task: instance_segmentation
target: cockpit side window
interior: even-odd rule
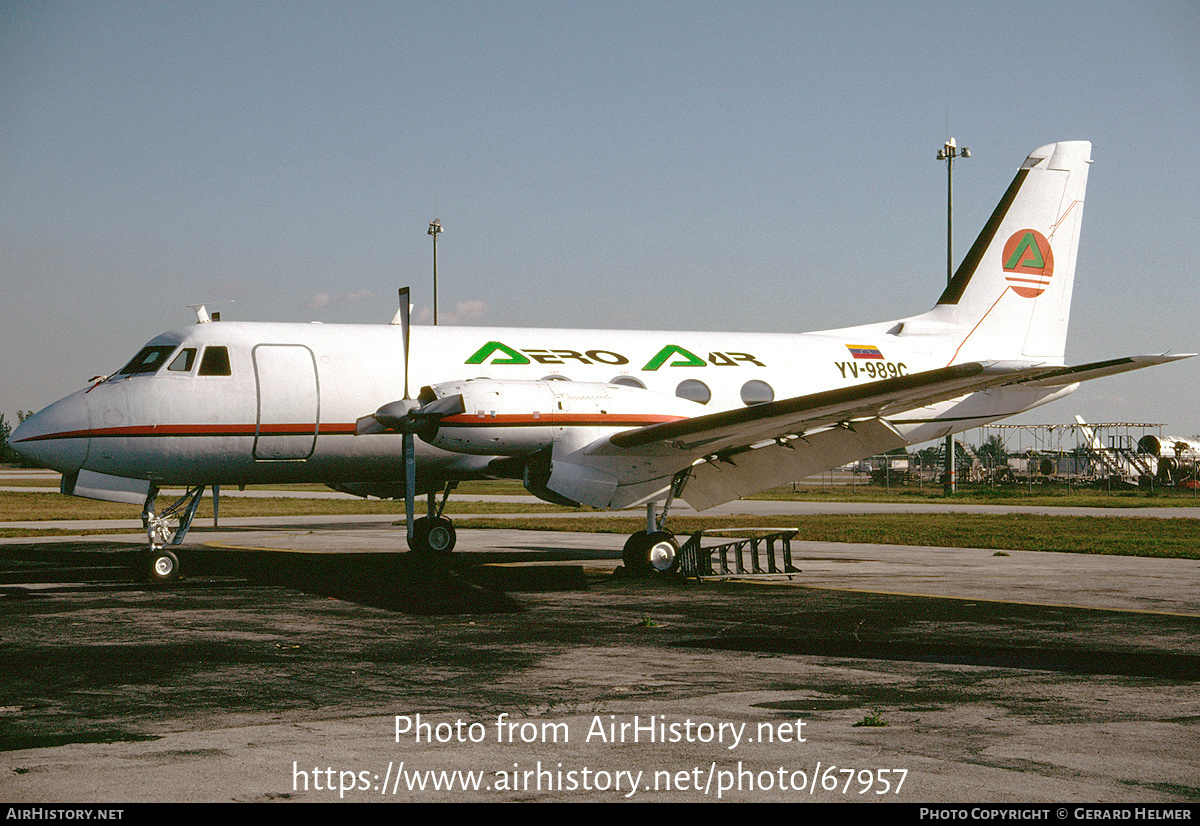
[[[183,348],[179,353],[172,361],[168,367],[168,371],[181,372],[189,372],[192,370],[197,352],[197,348]]]
[[[145,347],[123,368],[119,371],[117,375],[128,375],[151,374],[157,371],[175,349],[176,345],[156,345]]]
[[[228,352],[228,348],[224,346],[210,346],[205,349],[198,372],[199,376],[231,376],[231,370]]]

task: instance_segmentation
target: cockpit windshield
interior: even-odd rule
[[[175,350],[177,345],[153,345],[144,347],[126,366],[119,371],[117,375],[129,375],[150,374],[155,372],[163,365],[170,354]]]

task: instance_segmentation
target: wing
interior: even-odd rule
[[[995,376],[984,376],[985,366],[978,363],[969,363],[727,411],[644,427],[615,434],[608,439],[615,448],[643,452],[665,451],[695,453],[696,457],[749,446],[760,441],[869,417],[882,417],[890,411],[901,411],[993,386],[1001,381]]]
[[[968,363],[763,404],[624,431],[593,443],[585,452],[598,459],[622,456],[654,468],[693,466],[682,498],[697,509],[704,509],[840,465],[908,445],[907,440],[885,419],[909,410],[995,388],[1014,385],[1053,388],[1188,357],[1184,354],[1132,357],[1070,367]],[[615,508],[650,500],[663,485],[631,479],[610,506]]]

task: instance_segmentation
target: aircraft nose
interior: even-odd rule
[[[71,473],[79,470],[87,459],[90,427],[87,405],[84,396],[85,391],[80,391],[53,404],[25,419],[10,436],[10,447],[37,464],[65,473]]]

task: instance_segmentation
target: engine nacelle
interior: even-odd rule
[[[1138,440],[1137,446],[1140,451],[1156,456],[1161,456],[1164,448],[1163,440],[1152,434],[1146,434]]]
[[[464,413],[439,418],[435,433],[421,435],[426,442],[445,450],[469,454],[499,456],[525,456],[558,446],[554,453],[577,449],[605,435],[648,425],[691,417],[709,412],[698,403],[638,388],[609,384],[548,380],[533,381],[473,379],[434,385],[421,393],[424,400],[430,392],[438,399],[457,394],[462,396]]]
[[[603,508],[609,507],[619,483],[615,476],[603,470],[555,458],[555,454],[561,455],[568,452],[560,448],[550,447],[537,452],[526,460],[522,482],[525,488],[540,499],[555,504],[577,507],[581,505]]]

